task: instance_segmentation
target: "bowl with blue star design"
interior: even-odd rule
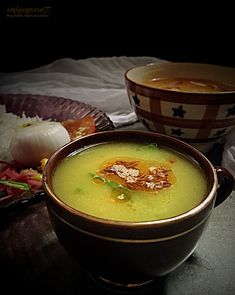
[[[139,120],[145,125],[148,130],[172,136],[187,142],[191,144],[203,152],[209,151],[216,142],[223,142],[226,134],[230,132],[235,125],[235,68],[218,65],[197,63],[175,62],[164,62],[162,63],[154,63],[135,67],[127,70],[125,74],[125,82],[130,103],[133,107]]]

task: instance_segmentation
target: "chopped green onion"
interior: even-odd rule
[[[6,195],[5,191],[0,191],[0,198],[5,196]]]
[[[108,179],[95,174],[92,174],[91,172],[91,174],[94,180],[95,179],[99,179],[103,181],[105,185],[106,184],[108,185],[112,188],[115,189],[119,189],[128,190],[128,191],[130,190],[126,187],[120,184],[115,182]]]
[[[153,143],[151,143],[143,147],[143,149],[153,151],[155,151],[159,149],[158,145]]]
[[[112,192],[111,196],[114,200],[123,203],[121,202],[126,202],[130,200],[132,197],[132,195],[131,190],[130,190],[126,187],[120,184],[103,177],[90,173],[93,178],[94,179],[98,179],[102,181],[103,181],[103,183],[111,187],[112,188]]]
[[[22,190],[29,191],[30,189],[30,185],[26,183],[22,182],[13,181],[9,180],[0,180],[0,184],[15,188],[21,189]]]

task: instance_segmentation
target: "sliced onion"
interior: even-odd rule
[[[50,122],[45,121],[41,122],[33,123],[28,126],[23,127],[18,130],[15,135],[12,139],[10,145],[10,151],[14,160],[28,167],[33,167],[39,164],[40,160],[44,158],[48,158],[57,150],[65,144],[70,141],[70,136],[67,130],[60,123],[56,122]]]

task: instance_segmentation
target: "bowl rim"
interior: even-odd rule
[[[129,78],[128,75],[132,70],[144,69],[150,67],[161,67],[165,65],[165,64],[169,65],[181,66],[179,65],[198,66],[202,66],[214,68],[218,70],[218,69],[233,70],[234,70],[235,73],[235,68],[233,67],[220,65],[218,64],[201,63],[195,62],[177,62],[165,61],[160,63],[154,62],[143,65],[133,66],[125,71],[124,75],[125,81],[127,81],[145,89],[149,89],[157,91],[161,91],[165,93],[188,95],[187,94],[193,95],[212,96],[212,97],[220,95],[233,94],[235,93],[235,90],[214,92],[194,92],[190,91],[172,90],[161,88],[153,87],[148,85],[148,86],[135,81],[135,80]]]
[[[190,219],[201,213],[212,205],[214,205],[216,193],[218,185],[218,178],[215,169],[210,161],[198,150],[189,144],[171,136],[149,131],[123,130],[104,131],[88,135],[66,144],[54,153],[48,160],[43,172],[43,187],[50,200],[68,213],[97,224],[115,225],[126,228],[143,228],[151,226],[161,226],[173,224]],[[202,202],[195,207],[188,211],[173,217],[163,219],[146,221],[121,221],[102,218],[91,215],[75,209],[64,202],[54,193],[51,185],[49,184],[50,174],[56,166],[61,160],[60,158],[61,154],[67,156],[72,153],[69,150],[74,151],[72,147],[81,144],[86,145],[91,140],[89,145],[93,146],[92,139],[96,139],[99,143],[105,142],[105,140],[99,141],[99,139],[105,137],[108,139],[115,135],[115,137],[119,136],[120,138],[125,135],[131,135],[134,137],[143,136],[143,137],[147,136],[146,141],[148,136],[152,138],[158,139],[162,142],[167,143],[167,147],[169,148],[168,144],[173,144],[179,147],[175,150],[182,153],[182,148],[184,151],[184,155],[190,158],[198,163],[201,162],[206,166],[209,171],[210,175],[206,175],[210,180],[211,184],[208,187],[208,193]],[[114,140],[107,140],[107,143]],[[207,168],[204,168],[204,173]]]

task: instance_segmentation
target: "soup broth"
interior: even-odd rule
[[[213,81],[204,79],[196,79],[178,78],[174,77],[176,78],[155,78],[148,80],[144,81],[144,84],[151,87],[170,90],[174,91],[191,92],[199,93],[203,92],[207,93],[208,92],[217,92],[234,91],[235,87],[234,87]]]
[[[142,221],[159,220],[175,216],[183,213],[195,207],[205,198],[207,191],[207,184],[205,176],[200,167],[185,157],[168,149],[151,144],[125,143],[106,143],[92,146],[68,157],[63,160],[55,170],[52,183],[55,194],[66,204],[82,212],[98,217],[112,220],[137,222]]]

